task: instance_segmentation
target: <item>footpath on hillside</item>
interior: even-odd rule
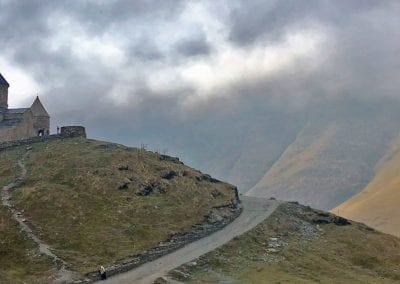
[[[61,259],[51,251],[49,245],[44,242],[36,235],[34,233],[30,227],[26,224],[26,220],[21,212],[16,209],[11,202],[12,190],[20,186],[26,178],[27,174],[27,170],[23,162],[23,158],[18,161],[18,166],[20,167],[21,171],[20,175],[13,181],[9,184],[3,187],[1,191],[1,195],[2,205],[9,209],[12,214],[13,219],[18,223],[21,230],[31,239],[36,243],[40,252],[41,253],[46,255],[53,259],[55,266],[57,263],[61,263],[61,268],[58,273],[59,274],[54,276],[54,279],[50,280],[53,283],[67,283],[72,281],[71,272],[66,268],[67,264]]]
[[[152,283],[158,278],[164,276],[170,271],[178,267],[183,264],[194,260],[202,255],[214,250],[228,242],[234,238],[243,234],[256,226],[270,216],[280,204],[280,201],[244,196],[241,199],[243,207],[243,213],[231,223],[221,230],[214,233],[209,236],[189,244],[174,252],[142,265],[134,269],[124,273],[116,275],[100,283],[117,284],[125,284],[129,283],[142,284],[147,284]]]

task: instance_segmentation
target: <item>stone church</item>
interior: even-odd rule
[[[50,124],[50,119],[49,115],[40,101],[38,96],[34,101],[30,108],[20,108],[12,109],[8,108],[8,89],[10,85],[0,73],[0,142],[24,139],[36,136],[44,136],[49,134]]]

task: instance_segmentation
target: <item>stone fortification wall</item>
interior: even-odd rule
[[[79,136],[77,132],[72,132],[71,136],[63,136],[59,134],[59,135],[53,134],[55,135],[47,135],[42,137],[38,137],[38,136],[25,139],[18,140],[12,141],[0,142],[0,151],[4,150],[8,148],[16,147],[20,146],[29,145],[33,143],[36,143],[50,140],[65,139],[63,138],[81,137],[86,138],[85,129],[85,128],[81,126],[77,127],[81,130],[80,131],[78,132],[82,135],[80,135]],[[76,129],[77,126],[73,126],[73,129]],[[63,134],[70,133],[71,132],[67,132]],[[66,127],[67,129],[70,127]]]
[[[80,126],[63,126],[62,128],[61,126],[61,131],[60,135],[63,137],[82,137],[86,138],[86,132],[84,127]]]

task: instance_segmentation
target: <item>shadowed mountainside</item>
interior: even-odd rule
[[[385,104],[368,105],[355,101],[344,101],[328,106],[310,115],[307,125],[301,130],[294,141],[284,152],[281,156],[258,182],[247,194],[251,196],[274,197],[285,200],[293,200],[322,209],[331,209],[356,194],[365,187],[373,176],[374,172],[374,167],[384,154],[392,138],[396,136],[399,130],[398,119],[393,108],[386,108]]]
[[[132,126],[131,132],[117,139],[138,144],[142,142],[152,149],[167,150],[198,168],[208,172],[214,176],[237,185],[242,194],[251,189],[249,194],[253,196],[275,196],[280,199],[299,201],[317,208],[330,209],[338,205],[363,189],[373,176],[376,163],[381,159],[392,139],[398,135],[400,127],[399,101],[386,98],[375,99],[371,98],[361,99],[348,95],[344,96],[323,97],[303,105],[294,104],[290,107],[276,104],[273,100],[266,102],[260,98],[260,104],[254,105],[244,100],[240,101],[240,107],[233,105],[222,109],[217,106],[207,118],[195,115],[175,120],[168,127],[160,128],[160,117],[154,117],[154,121],[149,121],[145,128],[138,124]]]
[[[400,184],[400,139],[397,138],[377,165],[374,177],[364,189],[359,193],[332,210],[336,214],[364,223],[378,230],[398,236],[400,236],[400,219],[399,210],[400,192],[399,188]]]

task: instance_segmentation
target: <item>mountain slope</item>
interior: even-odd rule
[[[400,239],[376,231],[362,224],[354,222],[350,223],[331,214],[293,203],[286,203],[280,206],[270,217],[249,232],[234,239],[222,247],[174,270],[169,275],[184,283],[348,283],[399,283],[400,279]]]
[[[400,236],[400,217],[399,213],[400,191],[400,139],[396,139],[392,144],[385,155],[377,165],[375,175],[368,185],[359,193],[334,209],[332,211],[336,214],[358,221],[365,223],[372,227],[384,232]]]
[[[375,165],[383,155],[392,138],[398,133],[398,127],[395,116],[389,111],[383,112],[383,106],[378,105],[370,109],[369,105],[346,107],[350,102],[344,101],[332,106],[331,110],[322,108],[321,112],[317,112],[310,115],[309,121],[293,142],[253,188],[246,193],[251,196],[274,197],[285,200],[293,200],[322,209],[330,209],[340,204],[363,189],[373,176]]]
[[[57,269],[53,266],[52,259],[40,253],[38,248],[33,241],[29,239],[25,233],[20,230],[17,222],[13,220],[11,215],[5,206],[0,205],[0,265],[1,283],[36,283],[45,283],[48,277],[56,273]],[[7,184],[13,179],[13,173],[15,169],[12,165],[10,168],[0,170],[0,186]],[[7,160],[1,155],[2,163],[7,163]]]
[[[8,176],[12,179],[18,176],[19,168],[15,166],[18,160],[26,166],[28,172],[25,180],[14,189],[11,201],[15,209],[21,212],[35,234],[52,248],[55,254],[65,261],[78,278],[85,273],[97,270],[100,265],[109,266],[117,262],[122,262],[153,249],[204,224],[209,225],[218,220],[232,214],[237,200],[237,192],[234,186],[221,182],[185,165],[175,158],[143,150],[110,143],[78,138],[51,140],[8,149],[0,152],[0,176]],[[0,263],[7,262],[6,255],[0,254]],[[2,187],[10,180],[1,180]],[[4,245],[0,241],[0,249]]]

